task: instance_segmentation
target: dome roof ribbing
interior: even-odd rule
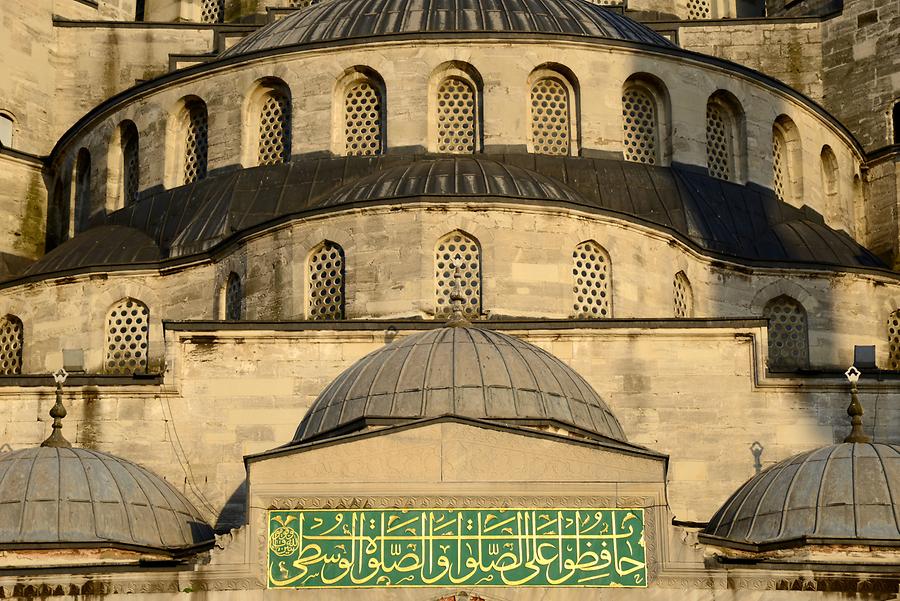
[[[585,0],[329,0],[287,16],[258,30],[223,53],[223,58],[296,45],[392,35],[419,34],[501,33],[565,35],[642,43],[656,46],[673,47],[669,41],[644,25]]]
[[[794,456],[758,474],[738,489],[716,514],[700,536],[701,541],[719,546],[762,551],[808,544],[863,544],[900,545],[900,445],[850,442],[828,446]]]
[[[411,335],[377,350],[362,358],[336,378],[317,398],[298,427],[292,443],[305,442],[362,428],[371,420],[410,421],[447,415],[524,425],[552,422],[618,441],[627,442],[621,426],[606,404],[582,377],[556,357],[533,345],[508,335],[473,327],[445,327]]]

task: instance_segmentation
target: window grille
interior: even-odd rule
[[[228,277],[226,281],[224,298],[225,302],[225,320],[236,321],[242,319],[243,292],[240,278],[237,274],[232,272]]]
[[[688,0],[688,18],[691,20],[711,19],[711,6],[709,0]]]
[[[676,318],[684,318],[693,316],[693,299],[692,288],[688,279],[684,272],[679,272],[675,275],[673,284],[674,290],[674,314]]]
[[[288,98],[282,93],[267,95],[260,112],[259,135],[259,143],[258,164],[263,165],[270,165],[283,163],[288,161],[290,157],[290,106]]]
[[[768,351],[769,367],[790,368],[799,368],[807,366],[809,354],[807,316],[801,304],[788,296],[780,296],[770,301],[764,308],[762,316],[769,320],[768,331]]]
[[[127,298],[118,302],[110,311],[107,322],[106,369],[107,373],[128,374],[146,370],[147,364],[149,321],[149,310],[142,302],[133,299]]]
[[[785,140],[783,134],[776,128],[773,133],[773,161],[774,191],[778,199],[784,201],[786,196],[786,185],[788,180],[787,165],[787,149]]]
[[[225,0],[201,0],[201,21],[205,23],[221,23],[224,19]]]
[[[623,94],[624,138],[624,152],[626,160],[650,164],[656,164],[658,143],[656,110],[655,101],[650,92],[642,88],[636,87],[628,87]]]
[[[309,283],[309,313],[311,319],[322,320],[344,319],[344,252],[340,246],[331,242],[325,242],[311,255],[308,263]]]
[[[478,242],[473,238],[459,231],[455,231],[441,238],[436,247],[435,261],[437,317],[446,317],[451,315],[453,310],[450,295],[453,289],[456,269],[459,268],[460,277],[460,290],[464,298],[463,311],[467,317],[478,317],[481,313],[481,251]]]
[[[139,147],[138,134],[133,125],[124,129],[122,142],[123,176],[124,204],[126,206],[134,202],[137,198],[139,186]]]
[[[610,287],[610,262],[608,254],[600,245],[593,241],[586,241],[579,244],[573,251],[574,305],[575,317],[588,319],[607,318],[612,316]]]
[[[380,154],[382,150],[381,98],[378,90],[370,81],[361,81],[349,87],[345,99],[346,139],[346,154],[353,156],[363,156]]]
[[[714,177],[729,181],[734,179],[734,166],[732,131],[732,119],[725,108],[714,102],[708,102],[707,107],[707,126],[706,130],[707,148],[707,161],[709,174]]]
[[[0,374],[9,375],[21,374],[24,343],[24,330],[22,322],[17,316],[7,315],[0,319]]]
[[[205,105],[199,102],[188,105],[187,123],[185,144],[184,183],[189,184],[204,179],[207,172],[208,135],[208,117]]]
[[[468,82],[460,78],[451,77],[443,80],[437,92],[438,99],[437,108],[437,148],[439,152],[452,153],[474,153],[476,146],[476,98],[473,86]]]
[[[303,8],[311,6],[318,4],[321,0],[290,0],[289,6],[292,8]]]
[[[900,310],[896,310],[890,314],[888,321],[888,338],[889,348],[888,369],[895,370],[900,370]]]
[[[569,95],[566,86],[555,78],[542,78],[535,82],[531,90],[531,119],[533,151],[540,154],[559,155],[568,155],[570,151],[570,136]]]

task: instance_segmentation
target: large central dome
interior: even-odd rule
[[[574,36],[632,42],[661,46],[673,46],[668,40],[645,26],[585,0],[326,0],[321,3],[292,14],[262,28],[223,53],[222,57],[239,55],[297,45],[381,36],[411,34],[533,34]]]

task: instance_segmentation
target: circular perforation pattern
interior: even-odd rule
[[[24,341],[24,329],[21,321],[16,316],[8,315],[0,319],[0,373],[7,375],[11,375],[20,374],[22,370],[22,360]]]
[[[125,205],[132,203],[137,199],[139,184],[139,152],[138,137],[137,133],[132,131],[127,134],[123,142],[123,169],[124,167],[123,179],[124,199]]]
[[[587,241],[578,245],[573,251],[574,305],[575,318],[599,319],[611,317],[610,287],[610,262],[606,251],[595,242]]]
[[[449,316],[453,311],[450,296],[456,278],[455,274],[458,266],[460,277],[460,290],[464,298],[463,311],[467,316],[478,317],[481,313],[481,283],[480,248],[476,240],[460,232],[454,232],[442,238],[436,246],[435,264],[437,316]]]
[[[196,103],[188,108],[188,121],[186,131],[184,173],[184,183],[189,184],[204,179],[207,171],[208,133],[208,120],[206,107]]]
[[[290,151],[290,106],[285,94],[268,94],[260,112],[259,137],[259,148],[258,159],[260,165],[270,165],[283,163],[289,161]]]
[[[733,166],[731,131],[729,117],[725,110],[720,106],[710,103],[707,107],[707,128],[706,132],[707,144],[707,158],[709,174],[714,177],[725,180],[733,180]]]
[[[380,154],[382,148],[381,131],[381,106],[380,95],[376,87],[367,81],[362,81],[350,87],[345,98],[346,146],[346,155],[373,155]]]
[[[767,303],[763,311],[763,316],[769,320],[768,331],[768,340],[769,362],[770,367],[805,367],[808,362],[808,333],[806,312],[798,302],[786,296],[781,296]]]
[[[691,20],[710,19],[711,15],[711,6],[709,0],[688,0],[688,18]]]
[[[243,295],[240,277],[236,273],[231,273],[226,281],[225,292],[225,314],[226,320],[236,321],[242,319],[242,313]]]
[[[691,285],[686,275],[682,272],[678,272],[675,276],[673,281],[674,297],[674,314],[676,318],[684,318],[693,316],[693,298]]]
[[[655,102],[651,94],[642,88],[630,87],[623,92],[624,141],[624,153],[626,160],[654,165],[657,161],[657,150],[656,111]]]
[[[224,19],[224,14],[225,0],[201,0],[201,21],[205,23],[221,23]]]
[[[536,153],[554,155],[568,155],[570,151],[570,128],[568,91],[564,84],[553,78],[543,78],[534,83],[531,90],[531,111],[533,151]]]
[[[773,137],[773,166],[774,190],[776,195],[779,200],[785,200],[785,196],[786,164],[785,160],[786,156],[786,145],[783,136],[779,131],[775,130]]]
[[[310,256],[308,268],[309,272],[309,313],[311,319],[323,320],[344,319],[344,256],[343,249],[338,245],[330,242],[326,242]]]
[[[149,310],[142,302],[132,299],[123,299],[110,311],[107,322],[106,369],[108,373],[128,374],[146,370],[147,362],[149,322]]]
[[[453,77],[443,80],[437,92],[437,148],[439,152],[452,153],[473,153],[475,149],[476,138],[475,95],[474,90],[470,83],[462,79]]]
[[[318,4],[324,0],[290,0],[289,7],[294,8],[304,8]]]
[[[895,310],[890,316],[888,320],[888,335],[889,351],[888,368],[892,370],[900,370],[900,310]]]

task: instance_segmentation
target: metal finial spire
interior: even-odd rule
[[[68,414],[62,402],[62,388],[67,378],[68,374],[62,367],[58,371],[53,374],[56,385],[56,401],[49,413],[54,420],[52,426],[52,430],[51,435],[40,445],[44,447],[72,447],[71,443],[64,438],[61,432],[62,424],[62,419]]]
[[[845,375],[849,381],[851,386],[851,402],[846,412],[850,417],[852,426],[850,434],[845,438],[843,442],[858,443],[866,443],[872,441],[865,433],[863,429],[862,422],[863,408],[858,397],[858,389],[857,385],[861,372],[852,365],[845,373]]]
[[[450,298],[452,313],[450,318],[447,323],[447,327],[467,327],[472,324],[465,316],[463,307],[465,301],[465,297],[462,291],[462,277],[461,270],[459,265],[461,261],[462,257],[457,255],[454,262],[454,278],[451,287]]]

